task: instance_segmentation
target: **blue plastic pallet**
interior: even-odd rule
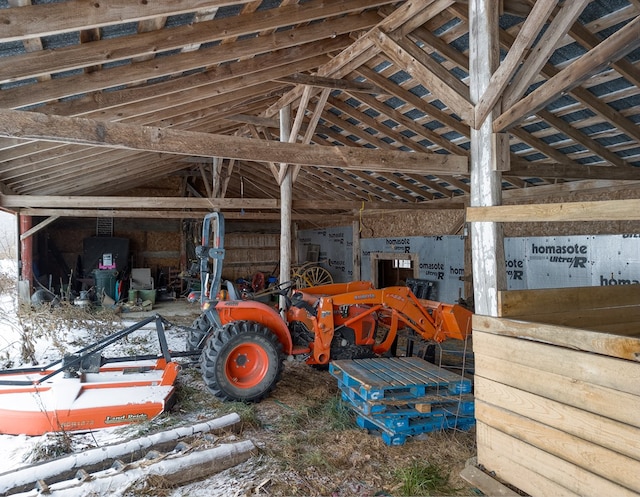
[[[471,417],[467,417],[443,416],[427,420],[415,421],[403,430],[393,430],[383,425],[379,421],[363,415],[358,415],[356,421],[359,427],[379,434],[386,445],[403,445],[406,441],[408,437],[423,433],[429,433],[449,429],[468,430],[475,425],[475,419]]]
[[[358,396],[353,390],[344,386],[340,386],[342,399],[354,407],[360,412],[366,415],[402,415],[406,414],[417,415],[428,414],[431,412],[438,412],[455,413],[466,416],[475,414],[475,404],[472,395],[444,397],[446,396],[434,396],[420,397],[403,401],[365,401]],[[430,406],[430,411],[426,412],[420,410],[415,406],[419,404]]]
[[[366,401],[386,398],[407,399],[446,392],[456,395],[470,393],[472,389],[471,381],[437,366],[417,357],[402,357],[398,358],[384,358],[341,360],[331,362],[329,366],[330,373],[344,385],[355,390]]]

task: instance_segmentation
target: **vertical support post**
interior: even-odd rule
[[[503,233],[501,224],[492,222],[480,222],[471,224],[471,233],[475,313],[492,316],[498,316],[498,291],[506,289],[506,273],[504,255]],[[476,106],[487,88],[492,74],[499,64],[498,26],[499,14],[499,3],[494,0],[470,0],[470,94],[472,103]],[[494,113],[477,129],[471,127],[471,187],[470,206],[493,206],[501,204],[501,172],[505,166],[498,167],[499,160],[505,156],[504,151],[497,147],[508,147],[507,140],[496,140],[492,129]]]
[[[291,169],[288,164],[280,164],[281,171],[284,167],[286,171],[280,184],[281,220],[280,253],[280,267],[279,282],[283,283],[290,280],[291,276],[291,224],[292,202],[292,191],[293,185]],[[291,107],[290,104],[280,109],[280,142],[288,142],[291,130]],[[285,298],[281,295],[279,303],[282,310],[285,306]]]
[[[352,267],[353,265],[352,274],[352,280],[357,281],[361,280],[361,256],[360,233],[360,222],[356,219],[352,224]]]
[[[23,239],[21,236],[32,228],[32,216],[19,215],[20,231],[20,268],[21,266],[20,280],[27,282],[22,284],[28,287],[28,294],[31,295],[31,286],[33,282],[33,238],[29,236]]]

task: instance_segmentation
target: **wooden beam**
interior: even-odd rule
[[[640,17],[637,17],[601,43],[595,48],[568,66],[531,93],[510,108],[494,121],[494,128],[496,132],[504,131],[515,124],[523,120],[528,115],[536,112],[541,109],[564,93],[578,86],[586,79],[640,46]]]
[[[549,58],[556,48],[559,41],[564,37],[584,8],[591,0],[574,0],[565,3],[526,60],[514,80],[504,93],[503,100],[503,110],[507,109],[516,103],[524,94],[530,85],[540,72]]]
[[[525,161],[516,161],[511,164],[510,170],[508,174],[515,176],[532,178],[539,177],[544,178],[579,179],[627,180],[640,180],[640,167],[633,167],[629,166],[625,167],[601,166],[579,165],[571,166],[563,164],[542,164],[532,163]]]
[[[171,28],[169,37],[166,30],[157,31],[95,41],[87,45],[73,45],[34,53],[11,56],[12,63],[0,66],[0,82],[13,81],[32,78],[47,74],[73,70],[85,67],[135,58],[150,56],[160,53],[224,39],[236,38],[243,35],[324,19],[390,3],[392,0],[314,0],[304,3],[304,8],[297,4],[288,5],[237,16],[214,19]]]
[[[20,242],[30,237],[42,229],[59,219],[60,215],[52,215],[27,231],[20,235]]]
[[[93,208],[106,209],[161,209],[167,211],[173,209],[237,209],[254,210],[279,209],[280,205],[278,199],[236,198],[214,199],[204,198],[160,197],[89,196],[58,196],[6,195],[0,194],[0,206],[11,209],[22,208],[75,209],[89,209]],[[398,209],[403,210],[464,209],[464,203],[455,201],[439,202],[373,202],[345,201],[335,201],[328,205],[326,201],[310,200],[293,200],[293,206],[294,210],[319,210]]]
[[[183,211],[169,210],[142,210],[120,209],[51,209],[29,208],[20,210],[21,215],[40,216],[70,217],[85,218],[103,218],[156,219],[201,219],[212,210],[187,210]],[[253,220],[276,221],[280,220],[280,212],[275,212],[268,213],[247,211],[243,212],[223,211],[226,220]],[[324,214],[300,214],[292,213],[292,220],[324,221],[329,218],[343,219],[352,218],[356,214],[345,213],[328,215]]]
[[[250,124],[256,126],[272,128],[279,128],[279,119],[261,117],[242,114],[236,114],[225,118],[226,120],[239,123]]]
[[[396,37],[393,38],[379,30],[374,40],[379,49],[399,67],[411,74],[414,79],[434,94],[464,121],[469,124],[473,122],[473,108],[469,100],[469,91],[468,87],[427,54],[418,48],[415,44]]]
[[[366,29],[374,23],[377,17],[374,13],[365,13],[358,16],[340,18],[317,24],[296,28],[294,36],[288,31],[281,31],[265,39],[261,37],[244,39],[228,45],[202,48],[195,52],[183,52],[133,64],[126,64],[89,74],[72,75],[38,83],[38,91],[33,91],[33,85],[23,85],[6,89],[0,93],[0,103],[2,107],[20,108],[71,96],[112,88],[120,85],[137,84],[153,78],[178,75],[186,71],[202,69],[203,66],[212,67],[239,59],[244,59],[288,48],[311,44],[321,53],[325,48],[318,50],[318,40],[326,40],[328,44],[336,43],[342,48],[345,44],[340,42],[341,37],[359,26]],[[264,70],[264,61],[254,61],[254,70]],[[230,76],[228,66],[224,71]]]
[[[335,90],[340,90],[359,93],[364,93],[387,94],[383,89],[373,84],[365,82],[360,82],[344,79],[339,79],[301,73],[296,73],[288,76],[276,78],[275,81],[292,84],[300,84]]]
[[[301,143],[306,144],[310,144],[325,106],[330,93],[330,89],[324,88],[317,100],[313,111],[310,117]],[[296,181],[300,171],[301,166],[297,164],[293,166],[292,175],[292,183]]]
[[[468,161],[466,157],[438,154],[411,153],[338,147],[322,147],[300,144],[260,141],[252,139],[184,131],[166,128],[139,126],[88,119],[45,115],[38,113],[0,109],[0,136],[16,137],[68,143],[81,143],[110,148],[152,151],[194,156],[219,157],[270,162],[283,162],[295,164],[377,171],[400,171],[435,174],[465,174],[468,170]]]
[[[502,95],[504,90],[516,72],[530,47],[556,5],[558,0],[540,0],[535,3],[531,12],[527,17],[512,46],[498,68],[492,75],[487,89],[482,96],[475,108],[475,125],[476,129],[483,123]]]
[[[73,0],[62,4],[44,4],[5,9],[0,14],[0,42],[6,42],[52,35],[72,31],[86,30],[126,21],[131,22],[162,16],[182,14],[210,8],[215,8],[249,2],[253,0],[177,0],[170,3],[142,2],[133,3],[127,0],[111,0],[106,4]]]
[[[582,221],[635,221],[640,220],[640,199],[626,199],[624,200],[617,200],[548,204],[516,205],[485,207],[468,207],[467,212],[467,222],[561,222]]]
[[[356,69],[372,58],[379,51],[374,42],[374,38],[380,30],[387,32],[392,32],[410,22],[419,19],[423,23],[443,10],[453,2],[453,0],[409,0],[395,10],[388,16],[379,22],[376,27],[359,38],[330,61],[317,69],[318,76],[340,78]],[[300,98],[302,90],[298,87],[282,97],[279,102],[270,107],[265,111],[264,115],[270,117],[278,113],[280,108]]]

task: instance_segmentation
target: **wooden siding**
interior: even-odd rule
[[[473,337],[476,369],[475,385],[477,426],[478,463],[501,479],[534,496],[554,495],[576,495],[587,496],[640,495],[640,325],[640,285],[622,287],[579,288],[500,292],[501,317],[474,316]],[[590,316],[586,323],[581,316]]]

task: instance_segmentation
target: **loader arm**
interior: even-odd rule
[[[389,332],[383,342],[374,346],[373,351],[377,354],[383,354],[390,349],[397,335],[398,330],[406,326],[413,330],[424,339],[440,342],[448,338],[465,340],[471,330],[471,312],[459,305],[417,299],[408,287],[400,286],[380,289],[370,289],[323,297],[318,300],[317,313],[316,336],[313,353],[315,360],[322,364],[328,362],[331,342],[336,329],[334,325],[334,312],[340,312],[341,308],[354,305],[369,306],[367,311],[342,324],[342,326],[348,326],[354,321],[374,313],[387,314],[389,318]]]

